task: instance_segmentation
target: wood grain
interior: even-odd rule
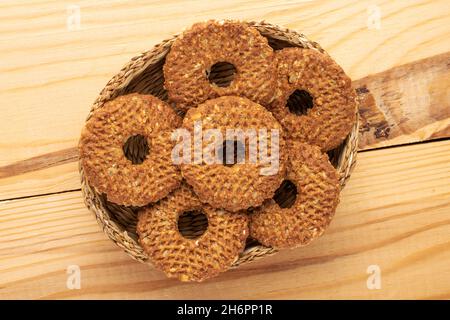
[[[167,279],[159,272],[132,260],[103,235],[92,213],[88,212],[78,191],[46,196],[0,202],[0,298],[114,298],[118,299],[133,298],[366,298],[450,298],[450,270],[447,265],[450,260],[450,172],[450,140],[423,144],[376,150],[360,153],[358,164],[342,195],[336,216],[330,228],[322,238],[305,248],[285,251],[273,256],[226,273],[202,284],[187,284]],[[81,290],[66,289],[66,268],[73,263],[81,267]],[[378,265],[381,269],[382,289],[369,291],[366,286],[368,265]]]
[[[448,88],[450,77],[450,52],[437,56],[394,68],[353,82],[358,94],[361,124],[359,148],[362,150],[448,137],[450,136],[450,98]],[[0,167],[0,201],[19,197],[71,190],[79,188],[79,179],[76,162],[78,158],[77,148],[74,146],[11,163]],[[412,83],[410,79],[417,80]]]
[[[66,26],[67,17],[67,3],[59,1],[36,2],[2,1],[0,16],[0,101],[2,101],[0,135],[0,167],[17,162],[74,147],[91,104],[100,90],[107,82],[129,59],[194,22],[210,18],[233,18],[251,20],[265,20],[299,30],[320,43],[343,67],[354,80],[404,64],[450,51],[450,43],[446,40],[450,33],[449,1],[372,1],[381,11],[381,29],[368,29],[367,24],[369,14],[368,3],[354,0],[338,1],[227,1],[185,1],[182,6],[178,1],[76,1],[81,11],[81,30],[69,31]]]
[[[448,88],[450,81],[450,52],[401,66],[357,80],[353,84],[358,94],[360,113],[360,138],[359,149],[363,150],[441,138],[450,137],[450,96]],[[79,189],[79,176],[76,162],[78,158],[77,148],[74,146],[11,163],[0,167],[0,200],[11,199],[25,196]]]
[[[81,0],[74,2],[81,9],[81,24],[79,30],[70,31],[67,25],[69,2],[48,0],[2,0],[0,7],[0,298],[341,298],[429,298],[450,299],[450,185],[450,140],[383,149],[378,148],[449,137],[449,102],[450,2],[443,0],[312,1],[267,0],[263,1],[165,1]],[[362,109],[361,149],[371,150],[359,154],[357,167],[344,191],[336,218],[325,236],[306,248],[284,252],[230,272],[203,284],[183,284],[167,279],[159,272],[132,260],[103,235],[92,214],[85,207],[80,193],[76,159],[79,134],[91,104],[102,87],[129,59],[194,22],[210,18],[227,18],[251,20],[265,20],[300,31],[323,46],[355,81]],[[66,286],[66,267],[71,264],[80,265],[82,273],[82,290],[68,290]],[[382,290],[366,289],[367,267],[372,264],[380,265],[382,273]],[[374,9],[380,9],[380,29],[367,27]]]
[[[397,67],[381,73],[368,76],[353,83],[357,91],[360,102],[361,133],[359,143],[360,149],[368,149],[386,146],[423,141],[438,138],[450,137],[450,52]]]

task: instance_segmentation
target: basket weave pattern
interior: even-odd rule
[[[173,42],[177,37],[177,35],[158,44],[151,49],[133,58],[123,67],[121,71],[112,78],[98,96],[92,107],[87,119],[91,116],[93,111],[102,107],[105,102],[124,94],[135,92],[154,95],[163,100],[167,100],[167,94],[163,86],[164,82],[162,69],[166,55],[169,51]],[[108,202],[105,197],[97,193],[86,181],[80,161],[79,168],[81,179],[81,189],[86,205],[96,216],[97,220],[109,238],[113,241],[135,260],[145,263],[151,263],[137,240],[136,229],[136,208],[125,207]],[[269,44],[275,49],[280,49],[284,47],[300,47],[314,49],[324,53],[326,52],[315,42],[310,41],[303,35],[297,32],[264,22],[248,22],[247,24],[255,28],[269,40]],[[341,188],[345,185],[356,162],[356,157],[358,141],[358,120],[357,120],[346,140],[337,148],[329,152],[330,159],[339,173]],[[235,262],[233,267],[276,253],[276,249],[263,246],[254,241],[249,240],[244,251]],[[186,223],[187,232],[198,232],[191,226],[197,222],[192,220],[192,223]]]

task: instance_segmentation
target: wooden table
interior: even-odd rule
[[[46,0],[16,1],[2,0],[0,7],[0,298],[50,299],[55,298],[339,298],[450,298],[450,139],[450,5],[448,1],[191,1],[54,1]],[[354,80],[361,98],[361,135],[357,166],[343,192],[335,219],[326,234],[308,247],[283,252],[224,274],[203,284],[188,284],[166,279],[162,273],[132,260],[103,234],[94,217],[84,206],[80,191],[76,146],[82,126],[91,104],[104,85],[129,59],[194,22],[208,18],[236,18],[250,20],[265,20],[300,31],[321,44],[343,67]],[[71,265],[79,266],[81,273],[81,289],[67,289],[68,269]],[[381,289],[366,286],[371,272],[378,268],[381,273]],[[375,96],[374,102],[367,95],[368,89]]]

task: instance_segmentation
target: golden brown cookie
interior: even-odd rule
[[[286,135],[293,139],[318,146],[325,152],[338,146],[346,137],[350,131],[355,121],[356,103],[356,95],[352,87],[350,78],[344,72],[341,67],[327,55],[312,49],[294,48],[286,48],[276,52],[278,83],[275,98],[271,105],[270,109],[286,130]]]
[[[327,155],[322,153],[318,147],[298,142],[289,144],[289,167],[286,179],[291,184],[292,192],[296,193],[295,201],[289,206],[289,197],[277,196],[276,200],[270,200],[257,210],[251,214],[250,223],[250,236],[266,246],[280,248],[291,248],[306,245],[323,233],[333,217],[338,203],[340,190],[337,172],[329,161]]]
[[[137,231],[140,243],[155,266],[164,272],[169,278],[177,278],[182,281],[201,281],[213,277],[230,268],[244,248],[248,234],[248,218],[246,214],[240,213],[232,213],[219,209],[214,209],[209,206],[203,206],[190,187],[183,183],[182,186],[167,197],[151,207],[140,211],[138,217]],[[199,238],[189,239],[182,236],[178,227],[178,220],[181,214],[192,211],[200,211],[207,216],[208,224],[206,231]]]
[[[196,108],[189,109],[183,121],[183,127],[194,135],[194,126],[201,124],[203,134],[212,129],[217,129],[225,143],[217,142],[215,138],[203,139],[203,148],[194,149],[195,143],[191,143],[191,162],[182,164],[181,169],[183,176],[192,187],[202,202],[208,203],[215,208],[223,208],[232,212],[261,205],[264,200],[272,197],[284,178],[287,159],[282,127],[269,111],[260,105],[245,98],[230,96],[225,96],[207,101]],[[211,149],[212,159],[217,159],[218,162],[207,161],[205,157],[196,163],[196,156],[216,143]],[[223,159],[223,154],[234,154],[228,148],[234,149],[239,159]],[[246,134],[239,139],[233,139],[232,130],[240,131]],[[234,163],[230,165],[226,161]]]
[[[273,51],[268,42],[257,30],[242,23],[230,21],[215,21],[211,21],[195,24],[176,39],[168,53],[164,67],[165,87],[168,91],[169,99],[174,102],[178,108],[185,109],[195,106],[209,99],[227,95],[237,95],[245,97],[264,105],[268,104],[272,98],[275,87],[275,66],[273,62]],[[225,62],[232,64],[236,70],[232,82],[226,87],[219,86],[209,81],[208,75],[213,65]]]
[[[104,104],[101,108],[95,110],[84,126],[79,143],[79,150],[81,162],[88,184],[93,187],[100,193],[105,193],[109,201],[126,206],[142,206],[160,199],[180,185],[181,177],[179,170],[171,161],[171,153],[174,144],[171,140],[171,134],[181,123],[181,119],[168,105],[157,98],[149,95],[130,94],[130,95],[121,96]],[[148,154],[143,156],[143,163],[135,164],[125,156],[124,146],[130,137],[142,137],[142,142],[149,150]],[[137,149],[131,152],[137,153]]]

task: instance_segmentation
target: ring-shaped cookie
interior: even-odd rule
[[[291,248],[306,245],[323,233],[333,218],[339,199],[340,189],[337,172],[329,161],[327,155],[322,153],[318,147],[303,143],[295,142],[290,144],[289,163],[288,173],[286,179],[292,183],[297,189],[297,195],[294,203],[289,207],[283,208],[274,200],[270,200],[257,210],[251,214],[250,223],[250,236],[266,246],[278,248]]]
[[[271,104],[270,109],[286,130],[286,135],[295,140],[319,146],[324,152],[339,146],[349,133],[354,123],[357,105],[356,100],[356,95],[349,78],[338,64],[329,56],[312,49],[294,48],[286,48],[276,52],[275,57],[277,65],[277,88],[274,100]],[[292,98],[297,94],[297,100]]]
[[[79,144],[79,151],[82,167],[88,183],[100,193],[105,193],[109,201],[126,206],[142,206],[161,199],[178,186],[181,181],[181,175],[178,168],[172,163],[171,154],[174,144],[171,140],[171,134],[181,123],[181,119],[170,106],[153,96],[147,95],[131,94],[129,95],[121,96],[104,104],[101,108],[95,110],[87,122],[82,132]],[[129,137],[141,136],[145,139],[150,151],[141,164],[135,164],[126,157],[123,147]]]
[[[201,124],[203,133],[211,129],[220,131],[223,141],[227,141],[227,130],[234,130],[249,134],[241,139],[243,149],[245,146],[245,158],[230,167],[222,163],[209,163],[204,160],[195,164],[194,154],[202,150],[195,149],[195,143],[191,143],[191,161],[181,165],[182,175],[192,187],[202,202],[207,203],[216,208],[223,208],[233,212],[252,207],[260,206],[265,200],[271,198],[283,180],[285,173],[287,158],[282,127],[269,111],[262,106],[245,98],[230,96],[225,96],[209,100],[195,108],[189,109],[183,121],[182,128],[187,129],[193,136],[196,124]],[[204,139],[202,149],[205,150],[214,139]],[[250,156],[252,152],[251,145],[255,147],[254,151],[260,151],[253,160]],[[216,156],[221,152],[216,149]],[[255,133],[252,139],[251,133]],[[223,147],[221,142],[219,148]]]
[[[185,110],[190,107],[194,107],[206,100],[226,95],[236,95],[249,98],[251,100],[266,106],[271,101],[275,87],[275,65],[273,61],[273,50],[268,44],[268,40],[260,34],[257,30],[242,23],[230,21],[209,21],[195,24],[176,39],[167,55],[163,70],[164,71],[165,85],[170,100],[175,103],[178,108]],[[236,70],[234,77],[227,87],[222,87],[210,82],[208,74],[216,63],[228,63],[233,65]]]
[[[248,234],[248,216],[243,213],[233,213],[203,205],[188,185],[182,183],[182,186],[167,197],[153,206],[141,210],[138,215],[137,231],[139,236],[139,241],[155,267],[161,270],[170,278],[177,278],[182,281],[201,281],[213,277],[230,268],[244,248]],[[178,228],[178,220],[181,214],[190,211],[200,211],[206,215],[208,222],[207,230],[199,237],[195,239],[189,239],[182,236]]]

